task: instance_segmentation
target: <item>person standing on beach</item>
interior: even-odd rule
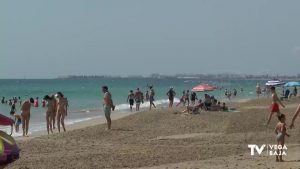
[[[57,112],[57,101],[54,94],[53,96],[52,94],[51,98],[53,102],[53,111],[51,119],[52,123],[53,129],[55,129],[55,125]]]
[[[22,122],[23,136],[27,136],[28,137],[29,126],[30,116],[30,111],[31,107],[34,102],[34,99],[32,98],[28,99],[30,100],[24,101],[24,102],[21,107],[21,112]]]
[[[259,83],[257,83],[256,88],[256,92],[258,99],[260,97],[261,93],[261,88]]]
[[[107,86],[103,86],[102,89],[103,94],[104,92],[103,99],[103,106],[105,115],[107,122],[107,130],[110,130],[111,128],[111,122],[112,124],[111,119],[111,110],[114,110],[114,107],[112,97],[109,91],[108,92],[108,88]]]
[[[185,95],[185,104],[187,101],[187,106],[189,106],[190,100],[190,96],[189,91],[188,89]]]
[[[150,88],[149,100],[150,102],[150,111],[153,105],[154,108],[156,108],[156,107],[154,103],[154,99],[155,93],[153,87],[153,86],[148,87]]]
[[[276,139],[277,141],[277,146],[279,146],[279,145],[283,147],[284,147],[285,141],[285,136],[291,137],[290,136],[286,131],[286,125],[285,120],[286,122],[285,116],[284,114],[280,114],[278,117],[279,122],[277,124],[275,128]],[[279,155],[276,155],[276,162],[284,162],[282,158],[282,150],[277,150],[277,154]]]
[[[297,87],[294,87],[293,92],[293,94],[296,98],[297,94]]]
[[[174,102],[174,98],[176,94],[176,93],[173,88],[174,87],[170,87],[169,92],[168,90],[167,95],[169,99],[169,107],[172,107]]]
[[[191,101],[192,105],[194,105],[196,100],[198,100],[196,92],[192,92],[191,95]]]
[[[145,100],[148,101],[149,101],[149,91],[147,90],[145,94]]]
[[[66,131],[64,121],[66,115],[67,117],[66,106],[67,108],[66,104],[67,106],[66,99],[65,100],[64,96],[61,92],[57,92],[57,99],[58,97],[57,104],[57,124],[58,132],[60,132],[60,124],[62,125],[64,132]]]
[[[134,96],[136,104],[136,111],[139,111],[141,102],[143,102],[143,93],[138,89],[140,88],[137,88],[135,93]]]
[[[130,92],[128,95],[127,100],[127,104],[129,102],[130,107],[130,111],[132,111],[132,108],[134,104],[134,97],[135,99],[133,91],[131,89]]]
[[[50,130],[52,134],[53,133],[52,126],[52,120],[51,120],[53,116],[54,111],[54,107],[53,105],[54,101],[53,100],[50,96],[46,95],[43,99],[44,102],[45,100],[46,116],[46,125],[48,134],[49,136],[49,132]]]
[[[275,87],[273,86],[271,87],[272,99],[271,112],[270,112],[267,123],[266,122],[266,127],[269,124],[273,114],[276,113],[277,113],[277,117],[278,116],[282,113],[280,113],[279,104],[284,108],[285,107],[278,97],[276,91]]]
[[[294,128],[294,123],[297,117],[300,113],[300,104],[299,104],[293,116],[292,121],[290,127],[290,129]]]
[[[233,89],[233,96],[236,97],[237,95],[237,90],[235,89]]]

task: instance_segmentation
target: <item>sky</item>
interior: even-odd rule
[[[0,78],[53,78],[65,75],[111,75],[116,76],[161,74],[170,75],[181,73],[193,74],[218,73],[259,74],[300,74],[300,0],[294,0],[285,1],[279,0],[142,0],[51,0],[0,0]]]

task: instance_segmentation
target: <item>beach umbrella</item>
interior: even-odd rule
[[[289,82],[284,85],[286,87],[299,87],[300,85],[300,83],[298,82]]]
[[[264,85],[269,86],[281,86],[285,84],[285,82],[277,80],[273,80],[269,81]]]
[[[217,87],[206,84],[202,84],[198,85],[192,88],[193,93],[194,92],[198,92],[211,91],[215,90],[216,88]]]

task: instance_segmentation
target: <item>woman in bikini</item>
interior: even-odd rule
[[[53,133],[52,126],[52,119],[54,111],[54,102],[52,98],[50,96],[46,95],[44,98],[46,111],[46,124],[48,135],[50,130],[51,132],[52,133]]]
[[[58,97],[57,106],[57,124],[58,132],[60,132],[60,123],[62,126],[64,131],[66,131],[64,121],[66,115],[67,117],[66,106],[66,99],[65,99],[63,94],[61,92],[57,92],[57,99]]]

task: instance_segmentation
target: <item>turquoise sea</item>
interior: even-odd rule
[[[173,86],[177,94],[175,101],[180,97],[183,90],[191,90],[192,87],[201,83],[205,83],[220,87],[214,91],[208,92],[208,94],[213,95],[220,100],[225,100],[224,95],[224,90],[227,89],[232,91],[235,88],[238,92],[238,96],[233,100],[243,99],[247,99],[255,97],[254,93],[256,84],[259,81],[262,85],[266,81],[244,80],[228,80],[206,81],[190,78],[169,78],[165,79],[155,78],[97,78],[93,79],[89,78],[84,79],[40,79],[30,80],[28,79],[0,80],[0,98],[5,97],[7,99],[20,96],[22,100],[28,99],[30,97],[39,97],[40,101],[47,94],[53,94],[60,91],[68,98],[70,107],[69,108],[69,114],[66,119],[66,124],[72,124],[92,118],[96,116],[103,116],[102,107],[102,95],[101,86],[107,85],[112,94],[116,109],[115,113],[120,113],[129,111],[129,107],[126,102],[129,91],[134,90],[138,87],[144,92],[147,90],[149,85],[153,85],[156,93],[155,102],[160,107],[165,107],[168,102],[166,94],[170,86]],[[43,107],[32,108],[31,123],[30,132],[45,130],[45,113]],[[10,107],[5,104],[0,104],[0,112],[5,115],[9,116]],[[198,98],[203,98],[204,93],[197,93]],[[148,103],[145,103],[141,106],[145,108],[149,106]],[[17,106],[17,113],[20,113],[19,108],[21,107]],[[243,87],[243,92],[239,91]]]

